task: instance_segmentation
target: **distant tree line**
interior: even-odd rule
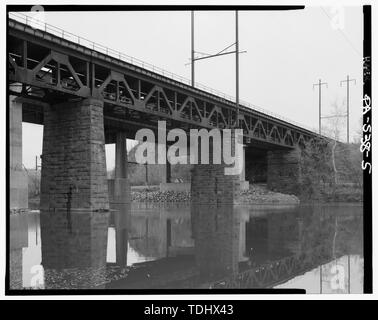
[[[301,151],[300,167],[301,177],[300,181],[302,197],[310,199],[318,199],[324,197],[337,198],[340,193],[344,193],[361,194],[363,183],[363,176],[361,166],[362,155],[361,155],[358,144],[346,144],[333,141],[320,143],[312,142],[307,143]]]
[[[306,143],[301,153],[301,189],[304,197],[315,199],[327,197],[332,200],[361,200],[362,196],[363,178],[363,173],[361,167],[362,155],[359,148],[359,137],[363,136],[359,130],[355,139],[355,143],[344,143],[340,141],[345,131],[346,125],[345,106],[338,104],[336,100],[331,106],[331,113],[329,118],[322,128],[322,133],[325,133],[331,139],[327,140]]]

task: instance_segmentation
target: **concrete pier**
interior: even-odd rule
[[[220,205],[233,204],[236,194],[240,189],[240,180],[241,182],[240,174],[230,175],[225,175],[225,169],[227,166],[223,161],[219,164],[213,163],[213,144],[211,139],[209,142],[209,164],[203,164],[200,162],[201,156],[199,151],[198,164],[193,165],[191,179],[191,200],[192,204]],[[235,149],[233,134],[230,141],[225,141],[223,145],[231,145],[232,154]],[[222,139],[226,139],[226,137],[222,137]],[[198,150],[202,150],[200,146]]]
[[[109,204],[106,171],[103,117],[103,104],[100,100],[88,99],[75,103],[65,103],[44,107],[44,123],[41,188],[41,216],[42,265],[46,269],[56,269],[68,267],[87,267],[102,268],[106,262],[106,253],[107,233],[109,214]]]
[[[243,162],[242,171],[240,175],[240,190],[249,190],[249,181],[246,180],[246,149],[245,151],[246,146],[243,146]]]
[[[115,159],[115,175],[114,179],[108,180],[110,205],[115,204],[127,204],[131,202],[131,193],[130,184],[128,178],[128,160],[126,144],[126,134],[121,131],[116,133]]]
[[[64,103],[45,107],[44,114],[44,122],[41,191],[41,209],[66,209],[68,205],[73,209],[109,210],[108,190],[106,180],[106,166],[103,119],[103,104],[100,100],[87,99],[77,103]]]
[[[209,164],[201,164],[193,165],[191,180],[191,213],[193,228],[193,236],[195,240],[196,261],[200,270],[200,275],[208,277],[229,275],[237,272],[239,259],[239,227],[234,208],[234,201],[236,194],[240,189],[240,174],[230,175],[225,174],[226,163],[216,164],[213,161],[213,145],[212,140],[209,140]],[[233,134],[231,136],[231,141],[224,141],[225,145],[231,145],[231,152],[233,153],[235,149]],[[226,139],[224,135],[221,139]],[[199,153],[199,159],[201,159],[200,152]]]
[[[10,209],[23,209],[28,208],[28,178],[26,173],[23,169],[22,158],[22,103],[18,101],[17,97],[13,96],[10,96],[9,101],[9,122],[10,130],[9,134],[10,154],[10,190],[9,194],[10,198]]]

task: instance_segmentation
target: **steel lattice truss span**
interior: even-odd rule
[[[295,277],[310,271],[317,267],[319,263],[324,264],[330,263],[333,259],[331,250],[328,242],[328,246],[324,245],[319,246],[311,250],[283,258],[279,260],[271,262],[261,266],[244,271],[232,277],[227,278],[212,284],[211,288],[270,288],[294,278]],[[337,258],[342,256],[340,252]]]
[[[19,22],[9,18],[8,47],[10,94],[14,94],[27,98],[24,114],[24,121],[43,124],[43,112],[40,107],[43,103],[54,104],[66,101],[72,101],[93,97],[104,101],[105,126],[108,132],[121,128],[139,128],[144,127],[156,129],[158,120],[165,120],[168,128],[181,128],[188,131],[192,128],[230,128],[236,125],[236,108],[235,103],[215,95],[113,57]],[[238,124],[243,130],[246,143],[259,145],[271,148],[275,147],[292,148],[313,139],[318,139],[319,135],[306,129],[247,107],[240,106]]]

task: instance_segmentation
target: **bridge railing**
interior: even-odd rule
[[[139,59],[87,39],[78,35],[72,33],[65,30],[29,16],[23,13],[17,12],[9,12],[9,17],[17,21],[25,24],[33,28],[47,32],[66,40],[73,42],[91,49],[113,57],[131,64],[135,65],[185,84],[191,86],[191,80]],[[268,110],[260,106],[241,100],[239,100],[240,105],[256,111],[284,121],[286,122],[308,130],[317,133],[315,129],[304,125]],[[195,84],[195,88],[199,89],[235,103],[236,102],[236,98],[197,82]]]

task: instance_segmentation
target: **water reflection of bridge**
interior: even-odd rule
[[[121,206],[110,215],[107,245],[104,249],[93,241],[88,248],[88,256],[92,256],[96,250],[107,250],[107,265],[105,269],[92,269],[80,271],[80,275],[89,281],[74,282],[80,287],[104,287],[101,277],[105,274],[107,269],[123,270],[116,280],[108,284],[106,288],[247,288],[272,287],[301,275],[344,255],[362,256],[362,209],[358,206],[321,206],[317,207],[307,206],[279,208],[237,207],[229,210],[213,208],[201,208],[196,212],[191,212],[189,205],[159,206]],[[11,281],[18,287],[30,287],[37,271],[43,266],[45,275],[59,275],[59,271],[67,277],[73,269],[80,270],[80,261],[66,260],[66,255],[57,256],[51,261],[46,261],[50,256],[46,254],[41,262],[42,253],[54,250],[54,242],[40,242],[39,213],[30,213],[25,215],[11,215]],[[43,283],[39,281],[39,287],[50,288],[59,288],[61,278],[48,276]],[[323,268],[323,275],[330,271]],[[73,234],[75,234],[75,224],[73,224]],[[55,236],[55,240],[64,241]],[[77,277],[76,271],[71,276]]]
[[[272,209],[264,208],[210,208],[206,206],[189,215],[189,208],[163,209],[143,209],[139,212],[133,212],[130,219],[129,246],[145,259],[145,266],[159,259],[161,266],[186,259],[187,268],[183,268],[182,274],[163,274],[154,283],[159,287],[183,287],[244,288],[271,287],[286,281],[346,254],[362,254],[361,227],[361,208],[352,206],[348,208],[326,207],[309,207]],[[187,271],[195,267],[195,273]],[[190,232],[191,220],[193,233]]]

